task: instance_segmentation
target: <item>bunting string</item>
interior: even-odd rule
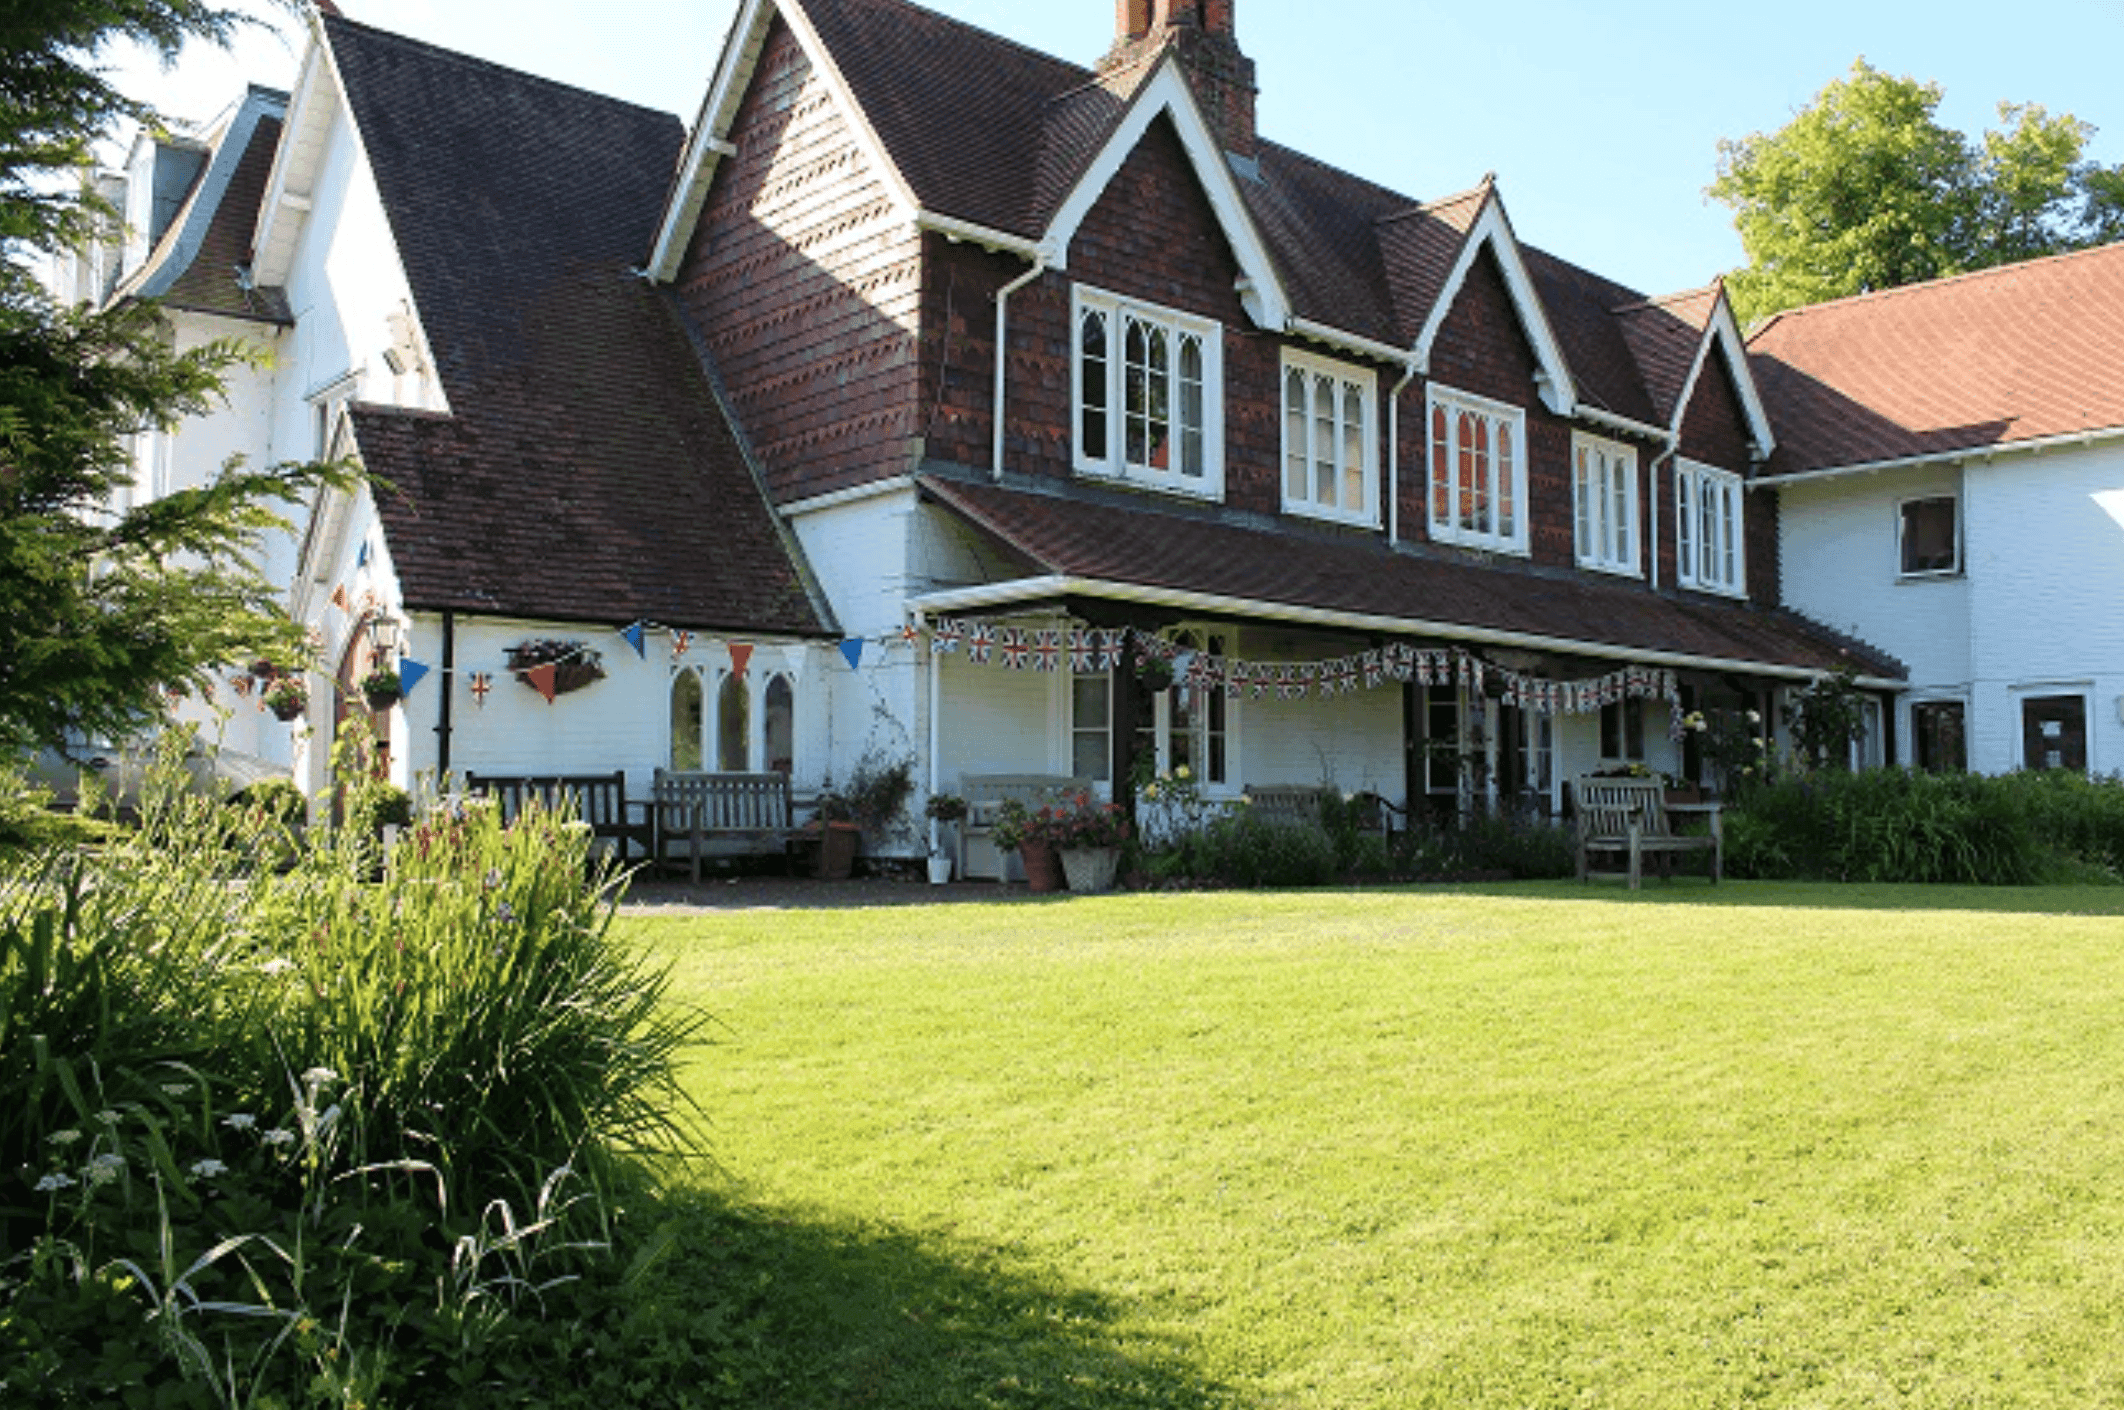
[[[961,655],[971,663],[1019,671],[1093,673],[1114,670],[1133,658],[1170,668],[1174,680],[1202,692],[1223,692],[1228,699],[1329,699],[1393,685],[1457,686],[1509,706],[1546,716],[1588,714],[1629,699],[1666,701],[1673,708],[1671,730],[1678,731],[1682,716],[1678,677],[1671,669],[1632,665],[1589,679],[1556,681],[1492,664],[1462,647],[1418,647],[1399,642],[1353,654],[1314,662],[1268,663],[1221,657],[1188,649],[1169,638],[1131,628],[1034,629],[979,619],[938,617],[929,622],[929,646],[937,655]]]

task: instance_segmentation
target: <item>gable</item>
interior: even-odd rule
[[[1428,356],[1428,377],[1438,383],[1515,405],[1527,405],[1541,367],[1538,356],[1527,336],[1506,279],[1493,253],[1480,247],[1459,273],[1457,284],[1440,303]]]
[[[1690,460],[1745,474],[1756,459],[1751,444],[1752,434],[1744,403],[1727,358],[1714,352],[1702,361],[1689,398],[1679,417],[1680,455]]]
[[[1155,122],[1169,124],[1231,251],[1239,270],[1238,291],[1247,313],[1256,325],[1281,332],[1292,317],[1282,283],[1242,198],[1233,171],[1201,113],[1177,60],[1168,55],[1136,92],[1118,126],[1060,206],[1040,240],[1054,267],[1067,271],[1076,234]]]
[[[1213,316],[1228,326],[1240,326],[1246,315],[1235,286],[1241,274],[1237,258],[1188,159],[1181,137],[1170,120],[1155,121],[1106,185],[1099,198],[1079,224],[1067,252],[1069,272],[1082,281],[1113,292],[1177,309]]]
[[[1486,188],[1486,202],[1476,218],[1416,342],[1415,360],[1419,368],[1429,372],[1439,338],[1471,273],[1486,256],[1502,283],[1516,324],[1535,361],[1533,379],[1545,405],[1558,414],[1570,413],[1577,398],[1562,348],[1550,326],[1535,285],[1494,188]]]

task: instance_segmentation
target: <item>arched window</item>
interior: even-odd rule
[[[700,675],[695,670],[680,670],[672,681],[670,702],[670,767],[676,771],[699,771],[703,765],[703,695]]]
[[[743,772],[749,769],[748,745],[750,712],[750,697],[744,676],[727,673],[722,680],[717,697],[717,769],[726,772]]]
[[[762,730],[764,767],[768,770],[789,774],[793,772],[793,687],[788,675],[776,674],[770,678],[765,692]]]

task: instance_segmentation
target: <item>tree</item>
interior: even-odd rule
[[[1976,142],[1937,121],[1940,85],[1886,75],[1860,60],[1778,132],[1719,142],[1719,173],[1708,194],[1732,207],[1749,264],[1726,284],[1741,317],[1750,322],[1782,309],[2124,239],[2124,166],[2106,169],[2082,156],[2094,129],[2069,114],[2051,115],[2040,105],[1999,105],[2001,127]]]
[[[225,43],[242,17],[196,0],[25,0],[0,15],[0,751],[77,736],[116,737],[155,721],[169,693],[202,683],[211,669],[258,654],[293,663],[304,644],[256,566],[259,540],[281,524],[274,506],[298,503],[321,483],[347,483],[345,471],[323,465],[226,466],[215,484],[124,509],[114,507],[132,477],[131,438],[211,409],[226,371],[249,354],[231,341],[179,352],[151,304],[73,310],[57,306],[33,274],[33,262],[95,238],[117,215],[82,182],[96,141],[128,119],[159,127],[154,111],[114,90],[99,69],[99,55],[120,38],[143,42],[172,63],[187,40]]]

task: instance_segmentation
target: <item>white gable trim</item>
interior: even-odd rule
[[[282,133],[251,240],[254,283],[273,288],[285,284],[303,223],[309,213],[311,190],[317,175],[313,163],[298,160],[321,149],[338,95],[336,75],[331,74],[321,18],[309,13],[309,37],[296,84],[284,116]],[[331,90],[329,98],[319,93],[320,85]]]
[[[1240,268],[1239,293],[1255,325],[1281,333],[1290,323],[1291,307],[1266,246],[1247,211],[1235,177],[1196,102],[1176,59],[1168,52],[1138,90],[1118,127],[1065,199],[1038,244],[1048,253],[1051,267],[1067,271],[1069,249],[1082,224],[1158,116],[1169,114]]]
[[[1537,358],[1536,384],[1544,404],[1557,415],[1572,415],[1578,403],[1574,382],[1527,269],[1499,197],[1492,193],[1465,239],[1456,262],[1417,340],[1414,360],[1425,375],[1429,375],[1430,359],[1442,327],[1484,246],[1490,247],[1496,256],[1516,312]]]
[[[726,139],[753,78],[771,21],[778,12],[789,25],[815,71],[820,74],[859,147],[907,220],[919,216],[919,206],[910,187],[875,131],[799,0],[743,0],[726,41],[713,80],[681,158],[679,171],[644,272],[655,282],[669,283],[675,276],[721,160],[736,152]]]
[[[1721,288],[1693,364],[1676,405],[1672,434],[1678,436],[1714,344],[1720,348],[1740,398],[1758,462],[1767,460],[1776,446],[1775,435],[1747,360],[1745,348],[1728,299]]]

